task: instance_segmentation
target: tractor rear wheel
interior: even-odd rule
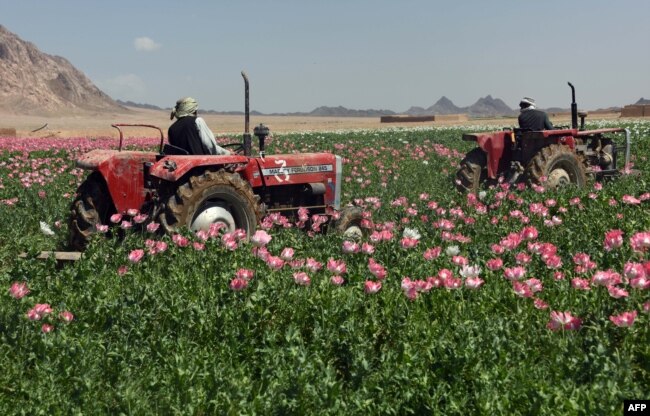
[[[587,178],[585,168],[581,157],[575,152],[568,147],[563,145],[553,144],[542,149],[532,158],[525,170],[526,177],[529,183],[539,184],[551,189],[553,189],[572,184],[580,188],[586,186]],[[542,182],[544,176],[546,180]]]
[[[364,234],[361,224],[363,217],[361,208],[349,206],[350,207],[344,207],[340,212],[339,218],[332,223],[332,227],[335,232],[346,238],[357,239],[361,239]]]
[[[92,172],[81,185],[77,192],[77,196],[71,204],[71,214],[69,220],[69,244],[72,249],[80,251],[84,250],[92,235],[97,232],[97,225],[109,225],[110,216],[116,212],[112,202],[108,188],[101,174],[97,172]]]
[[[249,237],[253,233],[262,214],[259,202],[259,197],[254,194],[250,185],[237,174],[227,172],[223,169],[217,172],[207,171],[200,175],[191,177],[184,183],[177,188],[175,193],[168,200],[166,206],[160,217],[160,221],[167,232],[177,232],[183,225],[193,231],[203,230],[208,231],[212,223],[224,223],[226,232],[231,232],[237,229],[244,229]]]
[[[460,167],[456,174],[456,187],[460,192],[477,194],[482,184],[487,181],[487,153],[478,147],[467,153],[463,160],[460,163]]]

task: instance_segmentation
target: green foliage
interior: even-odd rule
[[[272,229],[269,251],[278,256],[284,247],[295,248],[295,258],[343,259],[347,264],[346,283],[340,287],[331,284],[328,269],[309,273],[311,286],[296,285],[289,266],[274,271],[252,253],[250,243],[229,252],[219,240],[207,240],[204,250],[176,246],[169,236],[159,238],[168,243],[168,250],[131,264],[127,257],[132,250],[145,248],[146,231],[128,231],[123,239],[94,238],[80,262],[63,265],[29,258],[35,253],[65,246],[69,205],[84,174],[73,166],[71,150],[4,151],[0,156],[0,202],[18,198],[13,204],[0,204],[0,308],[0,414],[8,414],[428,414],[619,414],[625,398],[648,398],[650,391],[650,326],[641,306],[649,300],[648,292],[631,288],[629,298],[613,299],[602,286],[579,292],[571,287],[574,253],[587,253],[601,270],[612,269],[622,274],[625,262],[649,260],[631,249],[628,237],[650,229],[647,201],[637,205],[621,203],[623,195],[639,196],[648,190],[650,123],[632,123],[636,167],[642,174],[606,183],[601,191],[569,189],[554,193],[519,192],[482,216],[453,187],[453,175],[460,159],[472,144],[460,141],[460,128],[410,129],[277,135],[268,141],[269,153],[329,151],[345,157],[344,203],[375,197],[382,203],[378,209],[363,201],[375,224],[395,222],[395,239],[376,244],[372,257],[389,271],[378,294],[364,294],[364,281],[374,280],[368,269],[368,255],[341,253],[342,237],[308,233],[297,229]],[[513,210],[523,210],[540,233],[539,240],[556,245],[566,279],[557,281],[537,255],[527,267],[529,276],[542,280],[545,289],[538,296],[550,305],[550,310],[535,309],[532,299],[516,297],[502,270],[490,271],[485,264],[494,256],[490,246],[525,226],[511,215]],[[459,272],[444,250],[455,244],[471,264],[480,265],[485,284],[480,290],[436,288],[410,301],[401,288],[402,278],[425,279],[444,268]],[[578,331],[549,331],[549,310],[570,311],[584,322]],[[446,241],[432,223],[439,218],[454,220],[454,231],[472,240],[466,243]],[[232,291],[228,284],[240,268],[255,270],[255,275],[245,290]],[[604,234],[611,229],[623,230],[625,242],[618,250],[603,251]],[[627,329],[612,325],[609,316],[638,309],[636,323]],[[416,228],[422,236],[416,249],[400,248],[403,227]],[[37,303],[49,303],[55,311],[41,321],[30,321],[25,314]],[[528,213],[530,203],[543,203],[552,197],[557,203],[544,218]],[[31,292],[20,300],[10,296],[8,290],[13,282],[26,282]],[[428,262],[422,257],[425,248],[441,246],[444,254]],[[514,265],[516,252],[526,251],[525,246],[502,255],[506,268]],[[475,223],[462,221],[448,212],[457,207]],[[47,223],[56,233],[50,237],[39,231],[39,221]],[[57,315],[66,309],[76,316],[66,324]],[[543,222],[555,214],[563,223],[551,228]],[[496,189],[487,193],[485,204],[496,202]],[[446,212],[441,215],[427,205],[432,200]],[[40,332],[44,321],[55,326],[51,333]],[[403,196],[408,201],[406,207],[390,203]],[[25,187],[25,174],[34,172],[32,184]],[[404,213],[410,206],[418,215]]]

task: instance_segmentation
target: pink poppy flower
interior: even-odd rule
[[[188,238],[183,236],[179,234],[175,234],[172,236],[172,240],[176,246],[181,247],[186,247],[188,246],[190,242]]]
[[[494,271],[501,269],[503,266],[503,260],[500,258],[494,258],[487,261],[486,265],[489,270]]]
[[[45,334],[52,332],[54,330],[54,326],[46,323],[44,323],[41,328],[42,333],[46,333]]]
[[[634,323],[637,316],[637,311],[637,310],[624,312],[618,315],[613,315],[609,317],[610,321],[619,327],[631,327]]]
[[[520,266],[516,266],[512,268],[506,268],[504,269],[504,273],[505,277],[507,280],[516,281],[523,279],[526,273],[526,269],[524,267]]]
[[[469,261],[466,257],[458,255],[454,255],[456,256],[452,256],[452,263],[458,266],[463,266],[468,265]]]
[[[128,256],[129,261],[133,263],[137,263],[141,261],[144,256],[144,250],[140,249],[135,249],[130,252]]]
[[[124,276],[128,271],[128,267],[125,265],[123,265],[118,268],[117,272],[119,276]]]
[[[644,276],[637,277],[630,280],[630,286],[636,289],[645,290],[649,288],[650,288],[650,279],[644,275]]]
[[[492,244],[491,247],[492,252],[496,255],[500,255],[504,253],[505,252],[505,248],[502,246],[498,244]]]
[[[268,261],[267,260],[270,255],[267,248],[265,247],[253,247],[252,251],[253,255],[259,258],[264,261]]]
[[[248,285],[249,281],[246,279],[240,277],[236,277],[231,280],[230,285],[229,285],[231,290],[236,291],[240,291],[245,289]]]
[[[439,257],[441,253],[442,249],[442,248],[438,246],[439,247],[428,248],[423,254],[423,256],[426,260],[430,261]]]
[[[590,290],[591,288],[588,280],[580,278],[576,278],[572,279],[571,284],[574,289],[583,290]]]
[[[284,265],[284,260],[279,257],[275,256],[269,255],[267,259],[266,258],[266,263],[268,267],[274,270],[278,270],[282,268]]]
[[[644,303],[642,307],[644,313],[650,313],[650,301],[648,301]]]
[[[342,276],[338,275],[335,275],[330,278],[330,281],[333,285],[338,286],[342,286],[345,282],[344,278]]]
[[[516,263],[521,265],[525,265],[531,262],[532,258],[528,253],[524,252],[518,252],[515,257]]]
[[[374,254],[375,250],[375,247],[372,245],[368,243],[363,243],[361,247],[361,252],[365,254],[370,255]]]
[[[118,213],[115,214],[111,215],[110,220],[112,223],[116,224],[122,221],[122,215]]]
[[[306,265],[305,267],[310,271],[314,273],[318,271],[323,267],[322,263],[319,262],[312,258],[307,258],[306,261]]]
[[[49,304],[37,304],[27,312],[27,316],[29,320],[39,320],[53,311]]]
[[[591,284],[595,286],[603,286],[607,287],[613,285],[621,283],[621,278],[619,274],[610,270],[605,271],[597,271],[592,278]]]
[[[386,269],[380,264],[376,262],[373,258],[370,258],[368,264],[369,271],[378,279],[382,280],[386,278],[387,273]]]
[[[109,225],[101,224],[96,224],[95,227],[98,233],[104,233],[108,232],[109,227],[107,226]]]
[[[531,297],[533,296],[533,292],[529,286],[526,283],[517,281],[513,281],[512,283],[513,287],[513,290],[517,296],[526,298]]]
[[[532,278],[527,280],[523,283],[527,284],[533,293],[537,293],[542,291],[543,290],[543,286],[542,282],[538,279],[534,278]]]
[[[560,330],[578,330],[583,322],[579,318],[575,317],[569,312],[564,312],[552,311],[550,314],[550,321],[546,326],[553,331]]]
[[[644,267],[641,263],[627,262],[624,266],[623,272],[626,278],[633,279],[641,277],[646,276],[646,272]]]
[[[137,224],[141,224],[143,223],[148,219],[148,215],[144,214],[138,214],[133,217],[133,221]]]
[[[403,238],[402,238],[400,242],[400,246],[404,249],[409,249],[413,248],[417,246],[420,240],[412,238],[406,237],[405,237]]]
[[[235,274],[236,278],[241,278],[248,281],[251,281],[254,276],[254,271],[249,269],[241,268],[240,267]]]
[[[282,251],[280,255],[280,256],[283,260],[288,261],[292,260],[295,253],[295,251],[294,249],[289,247],[285,247]]]
[[[565,278],[565,276],[563,272],[557,271],[555,272],[554,273],[554,280],[558,281],[560,280],[564,280]]]
[[[603,244],[606,251],[611,251],[622,246],[623,244],[623,232],[618,229],[614,229],[616,230],[611,230],[605,233],[605,236]]]
[[[445,288],[450,289],[456,289],[461,288],[463,284],[462,279],[453,277],[454,276],[450,276],[446,278],[445,278],[443,282]]]
[[[547,268],[552,269],[556,269],[561,268],[563,264],[561,259],[559,256],[555,255],[550,255],[544,259]]]
[[[121,222],[120,227],[121,228],[125,230],[131,229],[132,227],[132,223],[129,221],[124,220],[124,221]]]
[[[30,292],[25,282],[13,282],[9,290],[11,296],[16,299],[20,299],[29,294]]]
[[[67,311],[64,311],[59,314],[60,319],[67,323],[72,322],[70,321],[74,320],[74,316],[71,312]]]
[[[342,249],[343,253],[348,254],[356,253],[360,251],[360,246],[358,243],[349,241],[344,241],[342,244]]]
[[[147,223],[146,231],[150,233],[156,233],[160,226],[160,224],[156,222],[152,222],[148,224]]]
[[[547,309],[549,305],[546,302],[539,298],[535,298],[533,304],[534,302],[534,307],[537,309],[544,310],[542,309]]]
[[[192,243],[193,248],[198,251],[201,251],[205,249],[205,244],[201,242],[196,242],[196,241]]]
[[[630,195],[627,195],[627,194],[622,197],[622,202],[626,204],[635,205],[637,205],[641,203],[642,202],[638,199]]]
[[[479,289],[484,284],[484,280],[479,277],[470,277],[465,280],[465,286],[469,289]]]
[[[650,232],[640,232],[633,235],[630,239],[630,243],[633,250],[637,252],[645,252],[650,246]]]
[[[266,231],[262,230],[257,230],[251,239],[251,243],[257,247],[263,247],[267,245],[271,240],[272,238]]]
[[[347,273],[346,272],[346,263],[341,260],[336,260],[332,258],[329,258],[327,262],[327,268],[331,273],[339,275]]]
[[[136,209],[128,209],[127,211],[127,215],[132,217],[138,215],[139,211]]]
[[[382,286],[381,282],[376,282],[368,280],[366,280],[364,284],[364,289],[365,293],[370,294],[374,294],[380,291],[382,287]]]
[[[533,226],[527,226],[529,227],[524,227],[520,233],[521,237],[526,240],[534,240],[538,238],[538,230]]]
[[[297,273],[293,273],[293,278],[295,283],[299,285],[305,286],[309,286],[311,282],[310,277],[304,272],[295,272]]]
[[[611,297],[618,299],[628,297],[629,293],[625,290],[616,286],[608,286],[608,291]]]

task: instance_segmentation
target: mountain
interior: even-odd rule
[[[471,116],[485,117],[486,116],[495,116],[514,115],[517,113],[505,104],[501,99],[495,98],[489,95],[478,99],[476,103],[468,107],[466,112]]]
[[[441,115],[450,114],[458,114],[463,112],[463,110],[455,105],[451,100],[444,96],[443,96],[433,105],[426,109],[431,114]]]
[[[167,110],[171,111],[171,108],[167,108],[165,109],[155,105],[143,103],[136,103],[132,101],[123,101],[119,99],[115,102],[121,106],[153,110]]]
[[[63,113],[76,113],[92,111],[103,111],[124,112],[128,111],[100,90],[80,71],[64,58],[43,53],[32,43],[24,41],[0,24],[0,109],[11,112],[17,113],[41,115]]]
[[[641,98],[634,104],[637,105],[650,105],[650,99],[647,99]]]

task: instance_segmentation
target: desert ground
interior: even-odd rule
[[[54,116],[42,116],[11,114],[0,114],[0,128],[16,128],[17,137],[95,137],[117,136],[117,131],[110,125],[114,123],[150,124],[160,127],[165,134],[171,122],[166,111],[139,109],[132,108],[128,113],[95,113]],[[516,125],[516,118],[472,119],[466,122],[419,122],[381,123],[378,117],[324,117],[251,115],[250,123],[251,131],[256,124],[263,123],[269,127],[272,132],[281,133],[301,131],[325,131],[367,129],[383,129],[397,127],[419,127],[463,124],[470,126],[479,124]],[[244,117],[240,115],[214,115],[208,114],[202,116],[217,136],[241,134],[244,128]],[[131,128],[125,131],[128,136],[151,136],[156,134],[154,130],[145,128]],[[566,114],[551,115],[551,119],[554,124],[569,124],[570,116]],[[592,119],[614,119],[619,117],[619,113],[599,114],[592,115]],[[46,128],[33,132],[46,124]]]

